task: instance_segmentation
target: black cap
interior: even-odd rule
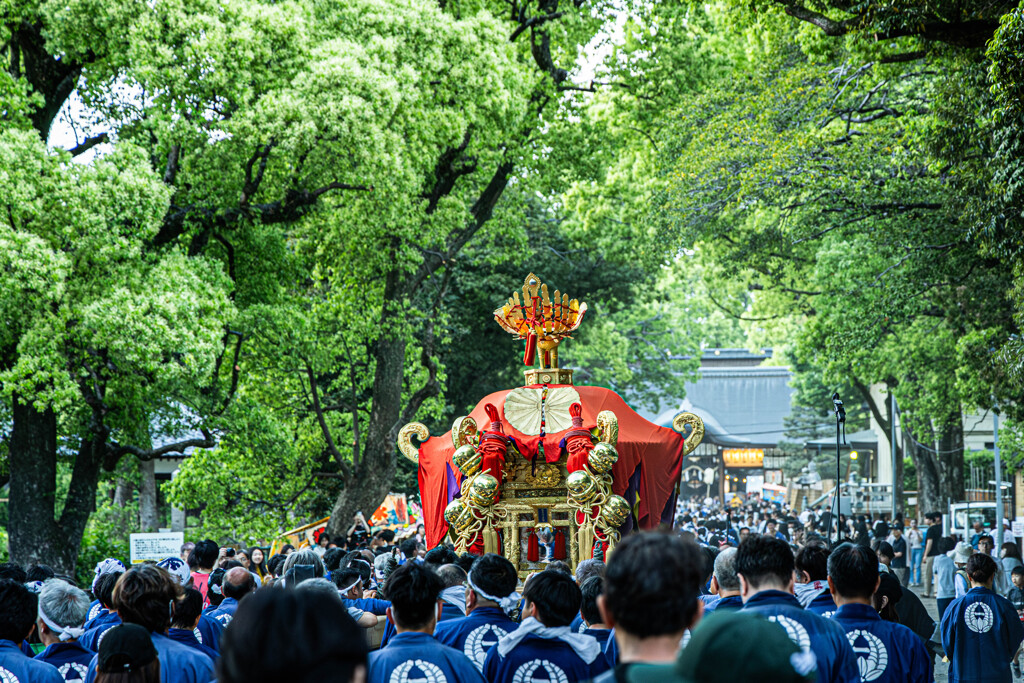
[[[100,643],[98,654],[98,671],[106,673],[134,672],[149,664],[157,658],[157,652],[152,642],[150,634],[144,627],[134,624],[124,624],[113,627],[104,633]]]

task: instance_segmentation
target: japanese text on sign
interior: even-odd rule
[[[138,533],[130,534],[130,563],[135,564],[150,560],[158,562],[169,557],[178,557],[183,540],[183,532],[166,532],[164,533]]]

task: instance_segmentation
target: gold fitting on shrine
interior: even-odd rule
[[[604,442],[597,442],[590,453],[588,461],[591,468],[598,474],[604,474],[610,472],[618,458],[617,450],[611,444]]]
[[[557,384],[572,385],[572,380],[573,370],[561,368],[531,368],[525,371],[525,385],[542,384]]]

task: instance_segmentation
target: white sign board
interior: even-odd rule
[[[1014,521],[1011,523],[1012,531],[1012,535],[1015,537],[1024,537],[1024,521]]]
[[[179,557],[181,545],[183,544],[183,532],[168,532],[164,533],[136,533],[130,534],[130,564],[136,564],[151,560],[158,562],[170,557]]]

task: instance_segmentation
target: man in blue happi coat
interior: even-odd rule
[[[386,616],[386,609],[391,606],[389,601],[377,598],[364,598],[364,580],[360,572],[351,568],[343,568],[332,572],[331,580],[337,587],[346,607],[354,607],[365,612],[378,616]]]
[[[861,680],[883,683],[930,683],[934,680],[931,659],[921,639],[909,627],[881,619],[875,601],[887,600],[878,589],[883,579],[879,574],[877,554],[870,547],[845,543],[833,550],[827,559],[828,583],[838,606],[832,620],[842,627],[856,655]],[[899,590],[898,579],[887,575],[884,580],[893,582],[895,590]]]
[[[466,600],[467,616],[439,622],[434,633],[435,638],[440,642],[462,652],[482,671],[485,658],[489,650],[505,635],[515,630],[518,626],[506,613],[516,608],[519,598],[515,591],[518,581],[516,570],[510,561],[500,555],[489,553],[475,560],[467,579]]]
[[[202,593],[194,588],[186,587],[182,598],[175,603],[171,626],[167,633],[168,637],[175,641],[193,648],[209,657],[215,661],[219,658],[219,652],[204,644],[198,626],[202,616],[203,602]]]
[[[529,579],[524,590],[525,604],[522,623],[516,630],[502,638],[488,653],[484,666],[484,674],[489,683],[510,683],[514,681],[577,681],[588,680],[608,669],[608,664],[596,639],[591,636],[572,632],[570,625],[581,604],[581,593],[572,576],[561,571],[549,569],[534,575]]]
[[[204,613],[199,617],[198,624],[191,630],[195,639],[199,644],[212,651],[215,656],[219,652],[220,642],[224,629],[224,624],[214,618]],[[176,557],[170,557],[156,565],[165,570],[173,577],[177,578],[179,585],[193,587],[191,571],[183,561]],[[223,598],[222,593],[217,593],[217,606]],[[223,578],[223,570],[221,570],[221,577],[217,584],[219,591]],[[180,639],[189,645],[188,640],[183,634]],[[210,655],[204,648],[203,653]],[[209,589],[209,580],[207,580],[207,589]],[[199,594],[202,598],[202,590]],[[217,608],[213,607],[211,611]]]
[[[737,611],[741,609],[743,604],[740,592],[739,580],[735,568],[736,548],[726,548],[717,555],[714,562],[714,569],[711,584],[711,590],[720,598],[711,606],[705,605],[705,613],[721,611]]]
[[[437,569],[437,573],[443,582],[443,588],[440,597],[442,601],[442,611],[438,621],[461,618],[467,615],[465,599],[467,574],[462,568],[455,564],[444,564]]]
[[[223,599],[218,606],[207,612],[207,616],[213,618],[224,626],[228,625],[233,618],[238,606],[238,601],[256,589],[255,583],[249,571],[240,566],[232,568],[225,573],[221,590]]]
[[[580,561],[577,565],[575,573],[575,580],[578,586],[582,587],[586,580],[595,576],[603,576],[605,565],[603,561],[595,559],[585,559]],[[570,626],[571,630],[582,633],[587,629],[587,624],[583,621],[582,610],[574,619]]]
[[[971,586],[967,593],[950,604],[941,621],[942,643],[950,662],[949,683],[1010,683],[1013,678],[1010,664],[1024,637],[1024,630],[1015,609],[1007,599],[993,592],[992,586],[997,570],[996,561],[984,554],[975,553],[967,560],[966,569]]]
[[[97,563],[94,569],[94,577],[91,584],[90,589],[95,599],[90,604],[86,622],[86,628],[90,628],[89,622],[101,615],[104,611],[109,610],[109,604],[105,606],[99,598],[98,587],[100,579],[107,574],[115,574],[119,576],[125,571],[125,567],[121,561],[115,558],[107,558]]]
[[[858,683],[860,679],[855,655],[842,627],[831,621],[804,609],[793,594],[795,561],[793,553],[785,541],[764,535],[752,536],[742,543],[737,552],[736,569],[739,576],[744,607],[742,611],[755,611],[783,626],[792,640],[804,651],[813,651],[817,659],[819,683]]]
[[[580,588],[581,592],[581,605],[580,609],[586,628],[583,633],[595,638],[602,649],[602,657],[604,648],[611,636],[611,630],[604,622],[597,603],[598,599],[604,592],[604,580],[602,576],[592,576],[585,581]]]
[[[422,563],[408,562],[396,569],[389,578],[384,590],[391,602],[387,617],[395,625],[396,633],[384,648],[370,654],[368,679],[369,683],[409,683],[413,681],[445,681],[449,683],[482,683],[483,679],[472,662],[461,652],[438,642],[433,635],[441,610],[440,594],[443,588],[443,581],[432,568]]]
[[[613,667],[596,678],[594,683],[611,683],[627,680],[644,680],[653,668],[674,662],[685,634],[699,622],[703,613],[703,602],[699,600],[703,578],[703,553],[695,543],[679,536],[660,533],[637,533],[624,538],[616,547],[606,567],[602,594],[597,601],[603,624],[613,629],[605,647],[606,660]]]
[[[104,633],[111,628],[121,623],[121,619],[113,608],[112,597],[114,587],[124,572],[110,572],[102,574],[94,584],[93,593],[101,605],[101,609],[97,615],[86,622],[84,626],[84,633],[77,639],[81,645],[92,652],[97,652],[99,641]]]
[[[210,657],[192,648],[177,642],[166,636],[171,623],[173,606],[182,595],[182,589],[177,579],[164,570],[152,565],[142,564],[131,567],[117,582],[112,597],[113,604],[124,624],[138,624],[149,631],[160,662],[160,683],[207,683],[214,679],[214,662]],[[94,683],[99,659],[93,657],[85,683]]]
[[[794,587],[795,595],[802,606],[809,611],[827,618],[831,617],[837,608],[827,582],[829,549],[824,542],[815,540],[809,542],[796,553],[795,562],[797,578]]]
[[[38,598],[37,633],[45,648],[35,659],[54,665],[65,681],[83,681],[94,653],[81,645],[77,640],[83,633],[83,626],[88,614],[90,601],[83,591],[60,579],[51,579],[44,582]]]
[[[21,583],[7,579],[0,579],[0,680],[7,681],[12,679],[24,683],[63,683],[63,679],[54,666],[27,656],[22,652],[20,645],[31,633],[37,614],[37,596]]]

